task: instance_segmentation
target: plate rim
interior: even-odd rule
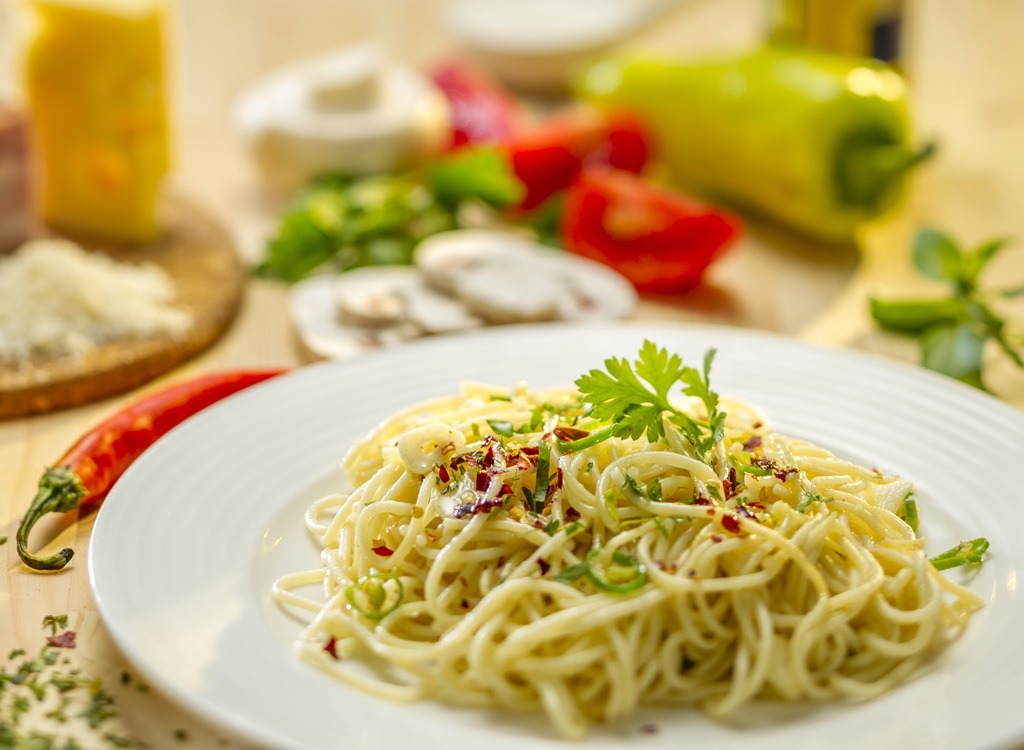
[[[391,360],[402,360],[415,356],[420,350],[459,344],[471,346],[479,339],[530,337],[539,333],[552,336],[582,328],[648,335],[654,340],[659,332],[666,332],[675,338],[721,337],[731,345],[751,339],[777,343],[797,350],[815,352],[840,362],[857,362],[894,373],[903,378],[924,379],[980,408],[992,409],[1001,414],[1024,436],[1024,415],[992,396],[941,375],[907,363],[888,359],[874,353],[810,343],[782,334],[721,326],[640,321],[618,322],[599,321],[591,323],[524,325],[474,331],[411,342],[400,347],[369,352],[353,360],[314,363],[237,394],[191,418],[164,437],[126,472],[123,482],[129,485],[153,463],[157,461],[169,442],[184,440],[173,436],[198,431],[222,418],[218,415],[242,408],[239,404],[273,397],[260,395],[278,389],[286,390],[288,382],[300,383],[302,378],[325,377],[314,373],[345,372],[352,368],[381,366]],[[298,746],[291,737],[263,729],[256,731],[241,717],[212,710],[208,699],[180,689],[158,673],[144,667],[145,656],[117,624],[112,624],[104,583],[96,577],[98,547],[90,540],[88,562],[90,588],[102,620],[118,649],[164,695],[193,713],[199,721],[226,729],[250,741],[285,746]],[[116,486],[96,519],[93,539],[105,539],[108,518],[114,513],[105,509],[118,506],[120,494]],[[1024,740],[1024,720],[1015,728],[1007,728],[1000,738],[990,733],[988,740],[999,743]],[[608,352],[607,356],[622,356],[623,352]],[[525,743],[532,739],[525,736],[517,738]],[[242,581],[252,576],[247,570]]]

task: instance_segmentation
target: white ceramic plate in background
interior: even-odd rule
[[[991,398],[929,372],[841,350],[815,348],[782,337],[725,328],[606,324],[516,327],[427,340],[340,363],[323,363],[262,384],[209,408],[158,442],[119,481],[98,516],[90,551],[90,578],[101,615],[119,647],[152,684],[204,718],[265,746],[294,748],[406,748],[413,737],[419,750],[565,748],[540,716],[454,709],[433,703],[394,704],[348,688],[293,657],[289,641],[301,626],[281,613],[269,599],[270,582],[284,572],[315,566],[318,552],[301,525],[306,504],[341,479],[337,466],[346,449],[385,416],[414,402],[453,392],[463,378],[509,385],[526,378],[535,387],[564,386],[611,355],[632,357],[645,336],[697,363],[708,346],[720,349],[711,378],[715,390],[753,400],[766,410],[778,431],[810,439],[848,458],[914,479],[929,552],[938,552],[965,538],[984,535],[993,543],[986,564],[966,581],[988,601],[964,635],[928,672],[878,700],[860,705],[758,705],[732,724],[715,723],[693,708],[647,710],[594,732],[578,746],[589,748],[757,748],[768,750],[929,747],[961,750],[1010,746],[1023,740],[1024,654],[1017,648],[1024,605],[1016,580],[1024,568],[1024,525],[1017,474],[1024,458],[1024,416]],[[657,724],[656,735],[640,731],[645,724]]]

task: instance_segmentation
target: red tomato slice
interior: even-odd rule
[[[585,164],[608,165],[638,173],[646,163],[649,149],[646,133],[638,119],[622,113],[604,113],[595,109],[579,109],[550,118],[538,127],[521,133],[510,140],[508,150],[514,172],[527,188],[527,195],[520,206],[520,210],[529,211],[538,207],[554,194],[569,187]]]
[[[568,250],[610,266],[624,275],[641,292],[668,294],[684,292],[698,285],[706,268],[730,247],[741,231],[741,223],[737,217],[710,207],[683,195],[651,185],[629,172],[605,167],[586,167],[568,192],[562,220],[562,239]]]

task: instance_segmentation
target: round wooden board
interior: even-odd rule
[[[246,272],[226,231],[195,205],[177,198],[167,201],[164,217],[165,232],[157,242],[144,247],[124,248],[94,245],[117,260],[134,263],[153,263],[165,269],[175,282],[177,294],[175,305],[192,315],[192,325],[180,336],[118,339],[103,343],[79,356],[37,356],[23,363],[0,362],[0,420],[51,411],[97,400],[136,387],[164,373],[207,348],[222,335],[235,317],[241,302],[246,276]]]

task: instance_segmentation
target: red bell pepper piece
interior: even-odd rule
[[[625,113],[607,113],[592,109],[580,109],[552,117],[537,127],[523,132],[511,139],[507,147],[513,170],[526,187],[527,193],[519,208],[524,211],[535,209],[553,195],[565,189],[576,179],[584,165],[606,165],[639,173],[646,163],[649,151],[648,138],[639,120]]]
[[[485,72],[467,63],[455,62],[442,66],[433,73],[432,79],[449,101],[452,123],[452,139],[450,147],[455,148],[466,144],[477,145],[494,145],[506,142],[521,126],[523,119],[522,109],[515,99]]]
[[[47,469],[40,480],[38,492],[21,522],[16,535],[18,553],[25,565],[38,570],[57,570],[63,568],[75,554],[69,548],[49,557],[41,558],[31,554],[27,548],[28,537],[34,524],[48,512],[67,512],[79,507],[86,508],[100,503],[127,468],[159,438],[189,417],[210,405],[238,391],[284,372],[280,369],[214,373],[173,385],[166,389],[145,397],[115,414],[81,437],[53,467]]]
[[[631,281],[639,292],[670,294],[687,291],[698,284],[706,268],[730,247],[741,231],[740,220],[731,214],[711,208],[688,197],[650,184],[629,172],[603,167],[586,167],[568,192],[562,220],[562,238],[566,248],[580,255],[609,265]]]

